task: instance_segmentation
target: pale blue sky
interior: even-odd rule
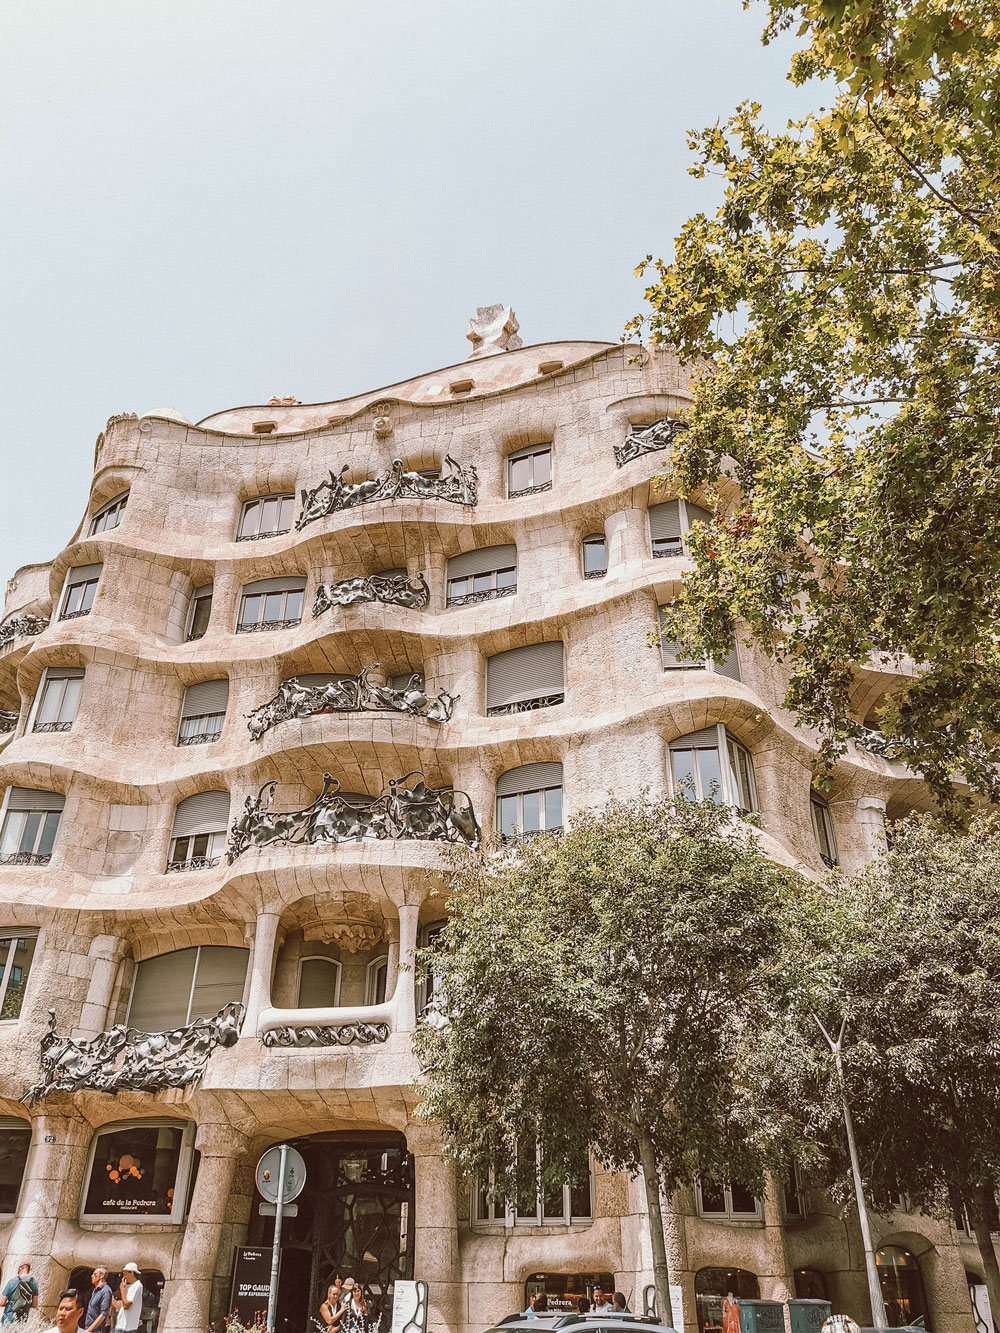
[[[477,305],[501,301],[515,307],[526,343],[565,338],[615,340],[642,300],[633,265],[648,252],[670,255],[673,235],[690,212],[714,206],[715,187],[689,178],[685,130],[723,117],[745,96],[762,100],[778,122],[816,100],[784,81],[790,45],[762,48],[763,7],[746,12],[737,0],[111,0],[5,0],[0,12],[0,234],[4,240],[0,345],[4,503],[0,537],[0,579],[23,563],[50,558],[67,542],[86,504],[94,439],[111,413],[171,407],[195,420],[215,410],[289,392],[306,402],[348,396],[466,357],[465,323]]]

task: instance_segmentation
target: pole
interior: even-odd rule
[[[274,1333],[280,1252],[280,1244],[283,1214],[287,1144],[282,1143],[279,1148],[279,1167],[276,1199],[275,1204],[275,1220],[266,1325],[267,1333]]]
[[[863,1184],[852,1118],[847,1097],[842,1062],[842,1044],[846,1026],[846,1016],[842,1021],[837,1038],[833,1039],[818,1018],[813,1015],[833,1054],[842,1102],[842,1108],[865,1258],[873,1326],[877,1330],[886,1330],[888,1326],[881,1284],[873,1248]]]

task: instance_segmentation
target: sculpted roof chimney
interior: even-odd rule
[[[499,304],[477,308],[476,315],[469,320],[468,338],[474,346],[468,360],[504,351],[513,350],[524,346],[518,334],[519,325],[512,308]]]

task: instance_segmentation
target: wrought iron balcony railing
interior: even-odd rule
[[[447,607],[468,605],[495,599],[516,594],[517,584],[509,586],[501,588],[497,587],[485,589],[455,596],[448,596],[446,603]]]
[[[545,492],[552,489],[552,480],[534,486],[517,490],[508,491],[508,499],[525,497]]]
[[[71,729],[72,723],[70,720],[65,722],[58,722],[36,723],[32,731],[41,733],[52,732],[67,732]]]
[[[52,853],[44,854],[26,851],[0,854],[0,865],[48,865]]]
[[[291,619],[243,623],[237,624],[236,633],[243,633],[278,630],[290,628],[297,626],[301,623],[301,616]]]
[[[487,716],[498,716],[521,713],[564,703],[564,693],[557,694],[546,695],[487,708]]]
[[[166,865],[166,873],[174,873],[201,870],[218,866],[222,855],[214,857],[194,857],[179,861],[168,861]]]

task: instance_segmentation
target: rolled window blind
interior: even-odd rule
[[[337,1001],[338,986],[340,967],[336,961],[324,958],[308,958],[301,961],[298,998],[299,1008],[322,1008],[333,1007]]]
[[[700,522],[709,523],[713,522],[713,516],[710,512],[699,506],[690,502],[686,502],[687,522],[689,526],[695,522]]]
[[[99,578],[104,562],[72,568],[68,572],[65,586],[70,587]]]
[[[135,982],[127,1021],[129,1025],[142,1031],[159,1032],[186,1024],[198,948],[187,948],[144,960],[136,968]]]
[[[650,507],[648,511],[650,534],[652,540],[678,538],[682,535],[678,500],[675,499]]]
[[[190,684],[185,690],[182,707],[182,718],[189,718],[225,712],[228,704],[229,682],[227,677]]]
[[[408,687],[411,680],[414,675],[418,676],[418,683],[422,688],[425,683],[423,672],[408,672],[395,675],[389,678],[389,683],[390,687],[396,690],[402,690]]]
[[[679,657],[680,646],[677,641],[661,635],[659,643],[662,664],[664,668],[691,669],[704,669],[705,663],[703,659],[691,659]],[[657,607],[657,629],[662,632],[664,622],[666,607]]]
[[[507,455],[507,460],[516,459],[545,451],[551,451],[552,447],[552,442],[544,442],[534,445],[530,445],[517,450]]]
[[[515,566],[517,562],[517,549],[515,543],[475,549],[450,558],[447,565],[447,580],[492,572]]]
[[[8,811],[36,812],[62,811],[64,807],[65,797],[61,794],[45,790],[19,787],[15,786],[9,789],[7,804]]]
[[[243,595],[261,594],[273,592],[290,591],[299,591],[305,589],[306,579],[300,576],[283,577],[260,580],[244,585],[242,591]]]
[[[224,946],[201,946],[195,972],[190,1011],[190,1019],[213,1017],[225,1004],[242,1001],[249,954],[249,949]]]
[[[228,827],[230,800],[229,792],[215,790],[195,794],[181,801],[175,809],[172,837],[181,837],[225,831]]]
[[[486,683],[486,708],[493,708],[533,698],[564,692],[564,649],[561,639],[515,648],[491,657],[487,660]]]
[[[49,681],[63,679],[83,679],[85,672],[84,668],[76,667],[51,667],[46,669],[46,680]]]
[[[738,648],[734,642],[734,647],[724,659],[715,659],[714,666],[716,672],[736,681],[742,680]]]
[[[497,782],[496,793],[498,797],[562,786],[562,764],[558,762],[542,762],[522,766],[504,773]]]
[[[669,742],[669,749],[674,750],[718,748],[719,736],[717,725],[713,725],[674,739]]]

